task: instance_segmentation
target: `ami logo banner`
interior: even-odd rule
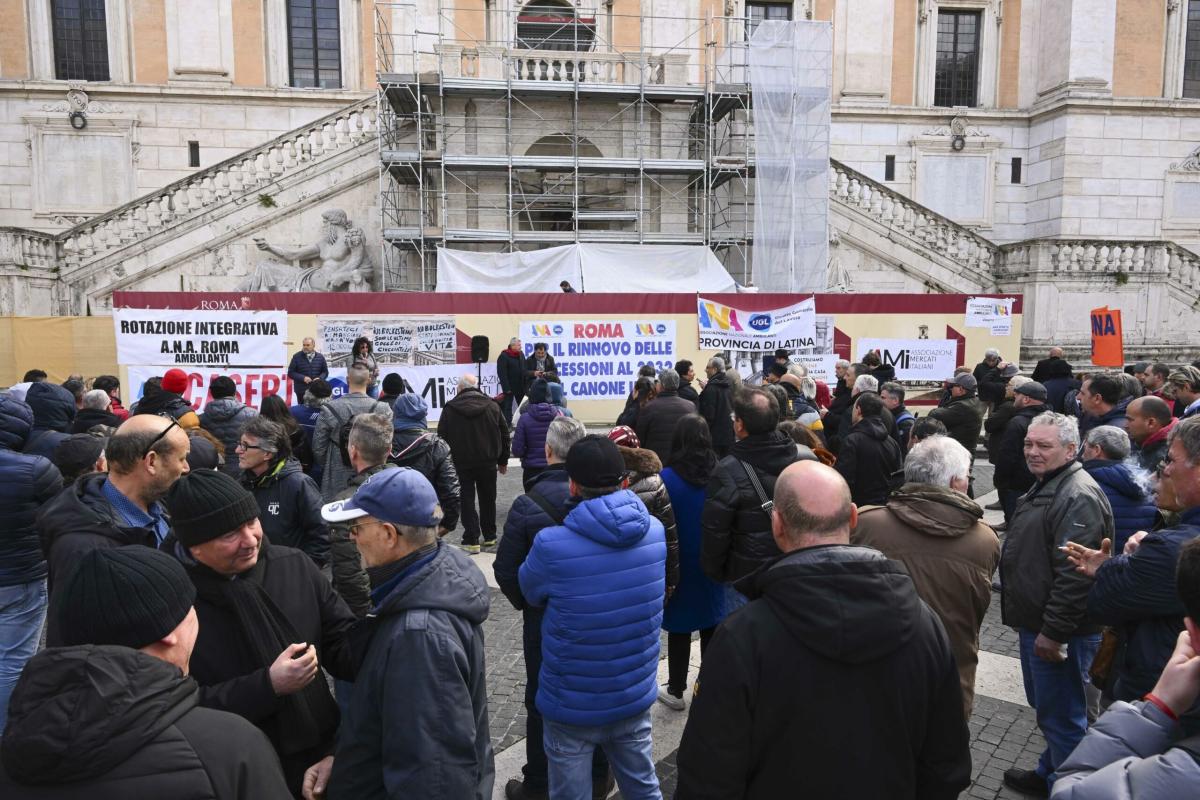
[[[760,352],[772,352],[777,349],[797,350],[816,347],[816,320],[815,299],[811,297],[791,305],[775,309],[752,311],[735,308],[698,296],[697,319],[699,348],[703,350],[726,350]]]

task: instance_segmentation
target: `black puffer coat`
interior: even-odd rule
[[[25,404],[10,397],[0,396],[0,587],[27,583],[47,577],[47,565],[35,526],[37,510],[61,490],[62,479],[58,469],[47,458],[21,453],[24,443],[32,427],[32,413]]]
[[[986,409],[981,400],[976,395],[967,395],[959,397],[952,397],[947,404],[931,411],[928,417],[941,421],[946,427],[949,436],[959,442],[973,457],[977,446]]]
[[[762,502],[740,461],[750,465],[755,471],[768,499],[772,499],[776,478],[789,465],[800,460],[817,460],[811,451],[803,451],[785,434],[773,431],[765,434],[755,434],[735,443],[730,454],[719,461],[708,483],[702,517],[701,567],[709,577],[718,582],[731,582],[746,576],[780,553],[772,537],[770,516],[762,509]]]
[[[241,482],[255,497],[259,505],[262,530],[273,544],[296,548],[304,552],[319,566],[325,566],[329,557],[329,531],[321,516],[322,500],[318,486],[312,478],[304,474],[300,462],[293,457],[281,463],[272,464],[263,476],[257,477],[247,472],[241,472]]]
[[[891,491],[903,484],[903,458],[899,445],[889,433],[883,419],[877,415],[862,419],[850,429],[843,439],[835,467],[849,485],[854,503],[860,506],[885,504]]]
[[[460,486],[448,443],[434,433],[418,429],[394,430],[389,462],[399,467],[408,467],[421,473],[433,485],[444,516],[440,526],[450,532],[456,528],[460,514]]]
[[[1049,410],[1044,403],[1016,410],[1000,434],[995,451],[991,453],[992,461],[995,465],[994,484],[995,488],[1024,492],[1033,486],[1036,480],[1028,468],[1023,449],[1024,439],[1032,419]]]
[[[725,372],[717,372],[710,378],[699,395],[698,410],[708,423],[714,451],[720,454],[727,453],[735,441],[731,417],[732,409],[732,387]]]
[[[26,402],[33,413],[33,428],[25,443],[24,452],[51,458],[57,445],[66,438],[76,414],[75,400],[71,392],[59,385],[47,382],[40,382],[32,385],[26,394]]]
[[[69,431],[72,434],[88,432],[94,426],[103,425],[115,428],[121,424],[121,419],[110,412],[96,409],[85,408],[78,411]]]
[[[662,465],[658,456],[648,449],[619,446],[629,477],[629,487],[643,502],[650,514],[663,524],[667,549],[666,566],[666,597],[670,597],[679,581],[679,547],[676,520],[667,489],[661,478]]]
[[[652,451],[662,460],[666,460],[669,456],[675,430],[680,419],[686,415],[697,413],[695,404],[672,391],[664,391],[646,405],[636,417],[636,432],[642,448]]]
[[[502,413],[499,405],[476,388],[461,388],[456,396],[445,405],[437,427],[437,434],[449,444],[455,464],[466,468],[507,465],[510,453],[509,426]]]
[[[287,800],[291,797],[270,744],[261,731],[236,715],[199,707],[197,685],[171,664],[127,647],[91,646],[46,649],[34,657],[16,687],[9,708],[9,720],[0,749],[0,795],[8,800],[115,800],[163,798],[174,800]]]

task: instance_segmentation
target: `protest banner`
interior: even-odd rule
[[[713,300],[698,296],[697,310],[698,345],[701,349],[743,351],[762,353],[782,348],[793,351],[817,347],[815,301],[812,297],[785,307],[763,311],[749,311],[728,306]]]
[[[1014,298],[1007,298],[969,297],[966,304],[965,327],[987,328],[992,336],[1007,336],[1011,333]]]
[[[568,397],[582,399],[604,399],[621,398],[631,392],[639,366],[650,363],[658,370],[673,368],[677,355],[675,343],[676,326],[674,320],[650,320],[577,321],[522,321],[518,328],[526,355],[532,354],[536,343],[546,343],[555,361],[560,380]]]
[[[286,368],[247,368],[233,369],[192,367],[184,369],[189,379],[188,388],[183,394],[184,399],[200,412],[211,399],[210,388],[212,380],[219,376],[229,376],[238,388],[238,400],[255,408],[259,408],[264,397],[279,393],[291,406],[300,402],[294,395]],[[125,399],[131,403],[141,398],[144,382],[150,378],[163,375],[167,368],[160,366],[129,366],[128,371],[128,381],[132,396]]]
[[[894,366],[897,380],[932,381],[942,381],[952,376],[957,363],[957,341],[950,339],[880,339],[863,337],[855,340],[855,349],[859,362],[868,351],[879,350],[883,364]]]
[[[425,401],[428,407],[427,422],[435,427],[445,405],[457,395],[459,381],[462,375],[467,374],[481,378],[480,389],[486,396],[493,397],[501,392],[495,363],[481,364],[480,369],[474,364],[456,364],[417,366],[392,365],[380,367],[380,378],[393,373],[398,374],[404,379],[404,392],[419,394]]]
[[[1091,333],[1091,360],[1094,365],[1120,368],[1124,366],[1123,340],[1121,311],[1105,307],[1092,309],[1090,313]]]
[[[286,311],[262,311],[240,310],[205,311],[194,310],[115,308],[113,314],[118,363],[124,365],[203,366],[284,366],[287,362],[285,343],[288,317]]]
[[[790,362],[802,365],[807,368],[809,376],[815,380],[824,382],[832,387],[837,381],[835,370],[836,364],[839,359],[838,354],[817,355],[795,354],[790,357]]]
[[[374,356],[380,364],[414,364],[418,362],[455,363],[456,324],[454,316],[432,316],[347,318],[343,317],[321,316],[318,320],[318,349],[329,359],[348,360],[354,340],[363,335],[371,340]]]

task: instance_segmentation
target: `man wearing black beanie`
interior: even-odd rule
[[[7,798],[217,798],[290,798],[277,758],[263,733],[236,715],[200,707],[198,686],[187,674],[199,623],[193,605],[195,591],[178,561],[149,547],[94,549],[84,555],[65,581],[54,611],[65,646],[44,650],[30,661],[13,694],[8,725],[0,742],[0,796]]]
[[[332,753],[339,720],[338,709],[319,668],[323,666],[338,679],[354,681],[355,671],[347,634],[356,618],[309,557],[299,550],[270,543],[262,534],[257,500],[235,480],[219,471],[201,470],[185,475],[173,485],[165,501],[172,520],[172,534],[162,546],[182,563],[197,592],[195,605],[201,628],[191,662],[191,673],[201,687],[199,700],[203,706],[236,713],[260,727],[277,751],[289,789],[299,797],[305,768]]]

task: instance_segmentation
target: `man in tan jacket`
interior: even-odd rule
[[[920,596],[943,621],[959,670],[966,716],[971,717],[980,628],[991,600],[991,580],[1000,558],[1000,542],[991,528],[982,521],[983,510],[966,495],[971,456],[957,441],[945,436],[934,436],[920,442],[910,450],[904,466],[905,484],[888,498],[886,506],[868,506],[860,510],[858,526],[852,534],[852,544],[873,547],[905,565]]]

